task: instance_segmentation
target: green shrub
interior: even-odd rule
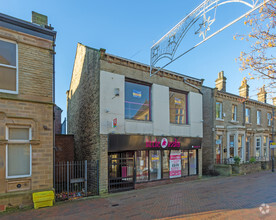
[[[253,157],[251,157],[249,161],[251,163],[255,163],[256,161],[257,160]]]
[[[239,165],[241,160],[237,155],[236,157],[235,155],[234,160],[235,165]]]

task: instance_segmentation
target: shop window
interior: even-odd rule
[[[170,123],[181,124],[188,124],[187,99],[187,95],[186,93],[182,93],[171,90],[169,94],[170,115]]]
[[[197,155],[195,150],[191,150],[193,151],[189,151],[189,161],[190,167],[189,172],[190,170],[190,175],[196,175],[197,173]]]
[[[150,180],[157,180],[161,179],[161,151],[159,150],[151,150],[150,153],[149,158],[150,156]]]
[[[136,154],[136,181],[139,182],[148,181],[148,151],[137,151]]]
[[[270,126],[271,126],[271,113],[267,113],[267,125]]]
[[[151,103],[150,96],[151,88],[149,85],[145,85],[126,81],[125,84],[125,119],[143,120],[147,121],[151,120]]]
[[[237,106],[236,105],[232,105],[232,121],[237,121]]]
[[[261,137],[257,137],[256,140],[256,155],[255,153],[256,157],[260,157],[261,155]]]
[[[188,176],[189,174],[189,169],[188,165],[189,166],[188,151],[186,151],[182,150],[181,153],[181,162],[182,166],[181,173],[182,176]]]
[[[6,175],[7,178],[13,178],[26,177],[31,176],[31,170],[32,158],[31,160],[32,151],[30,143],[31,137],[31,129],[29,128],[22,128],[8,127],[7,130],[7,135],[8,143],[6,147],[7,156]]]
[[[0,92],[3,92],[16,94],[17,92],[17,82],[18,78],[17,73],[17,44],[0,39],[0,88]]]
[[[179,150],[171,150],[170,155],[170,175],[169,173],[170,178],[182,177],[181,176],[181,151]]]
[[[245,122],[247,123],[251,123],[251,112],[250,108],[246,108],[246,112],[244,113],[246,113]]]
[[[261,123],[261,111],[259,110],[257,110],[257,124],[260,125]]]
[[[216,102],[216,118],[218,119],[222,119],[222,103],[220,102]]]

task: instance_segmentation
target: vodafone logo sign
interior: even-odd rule
[[[164,137],[161,141],[161,146],[162,148],[166,148],[168,144],[168,140],[165,138]]]

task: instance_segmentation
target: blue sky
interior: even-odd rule
[[[95,1],[97,0],[80,0],[76,1],[68,0],[49,0],[45,1],[35,0],[10,0],[8,1],[0,0],[2,13],[25,20],[31,21],[31,12],[34,11],[47,15],[49,22],[57,31],[56,52],[56,104],[63,109],[63,117],[66,117],[66,92],[69,87],[75,55],[77,43],[79,42],[94,48],[105,48],[107,53],[149,64],[150,60],[150,47],[204,0],[141,0],[137,1],[117,0]],[[227,79],[227,92],[238,94],[238,89],[245,73],[239,72],[239,64],[235,60],[239,55],[241,51],[248,50],[250,44],[245,41],[233,40],[233,35],[247,33],[250,29],[246,28],[241,20],[195,49],[172,64],[167,67],[167,69],[180,73],[198,78],[205,79],[204,84],[210,87],[214,87],[218,72],[223,70]],[[217,9],[216,21],[211,27],[210,33],[214,30],[216,30],[246,12],[250,8],[238,3],[233,3],[222,6]],[[178,52],[181,53],[193,45],[193,43],[199,40],[198,35],[192,34],[185,39],[184,37]],[[256,99],[257,92],[256,88],[264,82],[249,81],[250,89],[250,97]],[[198,28],[194,26],[194,31]]]

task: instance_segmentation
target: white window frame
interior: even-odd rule
[[[6,140],[9,142],[6,145],[6,179],[22,178],[25,177],[31,177],[32,173],[32,147],[30,143],[30,142],[32,139],[32,131],[31,127],[21,126],[6,126]],[[26,175],[20,175],[12,176],[8,176],[8,145],[11,144],[29,144],[30,148],[30,173]],[[29,130],[29,140],[9,140],[9,128],[28,128]]]
[[[257,113],[257,125],[261,125],[261,110],[257,110],[256,115]]]
[[[8,40],[1,38],[0,37],[0,41],[3,41],[15,44],[16,46],[16,67],[10,65],[2,64],[0,62],[0,66],[4,67],[13,68],[11,69],[16,69],[16,91],[7,90],[3,89],[0,89],[1,94],[2,93],[17,94],[18,94],[18,44],[16,42]]]
[[[232,114],[232,119],[231,117],[232,121],[237,121],[237,105],[235,105],[233,103],[232,108],[234,106],[234,112],[233,111]],[[234,119],[233,117],[233,113],[234,113]],[[232,110],[232,109],[231,108],[231,110]]]
[[[271,126],[271,121],[272,115],[269,111],[267,114],[267,123],[269,123],[266,125]],[[269,116],[270,114],[270,117],[268,117]]]
[[[216,119],[223,119],[222,116],[223,115],[222,110],[223,109],[222,106],[222,102],[218,101],[216,101],[216,107],[218,102],[220,105],[220,113],[219,117],[216,117]],[[217,108],[216,109],[217,111]],[[216,111],[216,113],[217,113],[217,112]]]
[[[245,123],[249,124],[250,122],[251,124],[251,109],[247,107],[246,106],[245,112]],[[248,116],[247,114],[247,108],[248,110],[249,114]],[[247,119],[247,115],[248,117],[248,122],[246,119]]]

